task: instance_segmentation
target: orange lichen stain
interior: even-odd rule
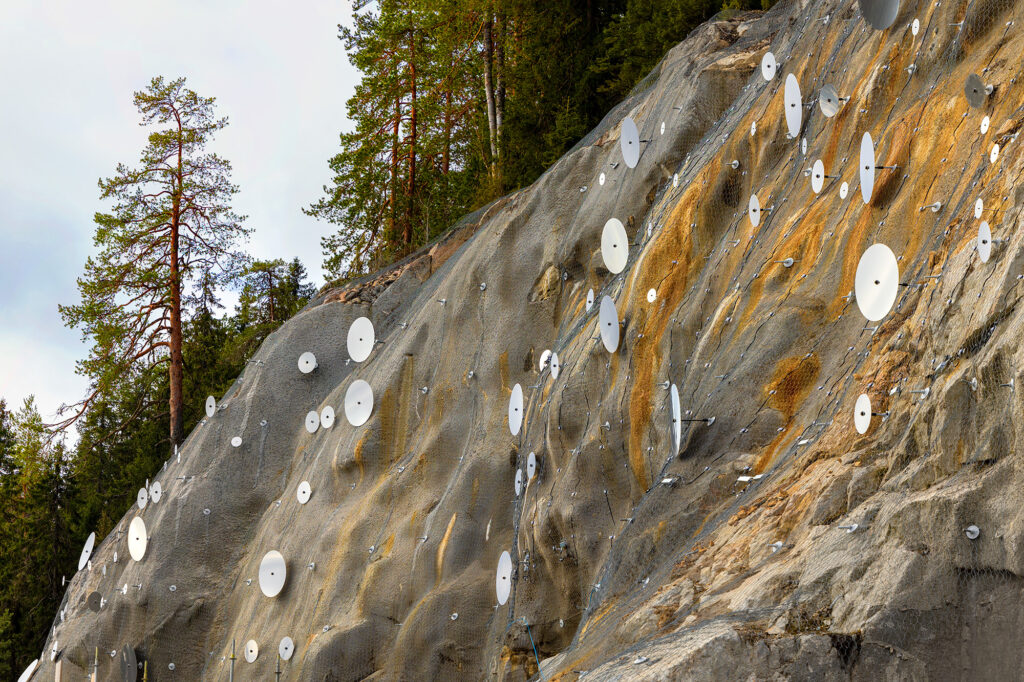
[[[472,485],[470,505],[471,509],[476,503],[478,499],[480,487],[479,479],[474,477]]]
[[[777,364],[773,375],[765,389],[768,394],[767,405],[780,411],[788,419],[794,415],[799,405],[812,389],[821,368],[820,360],[817,355],[812,353],[809,357],[804,356],[787,358],[782,360]]]
[[[665,531],[667,526],[665,521],[661,521],[656,528],[654,539],[655,543],[659,543],[663,539]]]
[[[387,539],[383,545],[381,550],[382,556],[389,556],[394,544],[395,536],[393,532]]]
[[[499,366],[501,386],[503,391],[508,391],[512,389],[509,385],[510,378],[510,374],[508,360],[508,352],[506,351],[499,356]]]
[[[384,462],[389,464],[405,455],[406,441],[409,430],[408,415],[410,407],[408,396],[412,395],[412,387],[414,364],[414,357],[407,354],[402,367],[400,380],[401,388],[396,399],[395,394],[390,387],[385,391],[380,404],[380,413],[382,456]]]
[[[367,431],[357,443],[354,448],[354,459],[359,469],[359,483],[362,483],[364,476],[364,466],[363,449],[371,432]]]
[[[437,549],[435,565],[435,588],[439,585],[442,577],[444,556],[446,548],[451,536],[457,517],[457,513],[453,513],[450,520],[443,537]]]

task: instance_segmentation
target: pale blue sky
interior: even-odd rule
[[[61,402],[73,402],[84,394],[86,383],[74,373],[74,363],[87,352],[78,332],[62,327],[56,304],[77,301],[75,281],[91,248],[93,213],[100,208],[96,179],[111,175],[119,161],[134,165],[146,138],[131,100],[133,91],[142,89],[152,76],[184,77],[198,94],[217,97],[218,112],[231,120],[212,148],[234,163],[233,180],[242,187],[235,204],[255,231],[247,249],[259,258],[302,258],[318,286],[323,282],[319,241],[331,228],[302,214],[300,208],[316,199],[330,175],[325,163],[338,147],[338,132],[347,127],[344,105],[357,80],[337,36],[337,24],[350,22],[348,1],[188,0],[162,4],[148,0],[3,0],[0,4],[0,395],[16,408],[32,392],[45,416],[52,416]]]

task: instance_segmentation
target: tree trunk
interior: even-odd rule
[[[417,98],[415,38],[415,30],[411,28],[409,32],[410,42],[409,70],[410,86],[410,125],[408,163],[408,200],[407,215],[403,237],[404,244],[407,248],[412,245],[413,237],[412,232],[415,212],[416,180],[416,147],[417,125]]]
[[[491,158],[491,176],[495,174],[498,154],[495,97],[492,71],[494,54],[493,29],[493,22],[489,14],[483,28],[484,62],[484,84],[489,131],[489,135]]]
[[[502,155],[502,134],[505,100],[505,62],[504,45],[507,29],[505,17],[500,13],[497,18],[497,29],[495,33],[494,48],[495,64],[494,68],[495,74],[495,146],[497,150],[498,166],[500,171],[500,162]]]
[[[392,137],[392,146],[390,164],[390,187],[388,200],[389,208],[389,228],[386,241],[390,247],[397,240],[396,221],[396,197],[398,189],[399,137],[399,132],[401,117],[401,98],[395,97],[395,104]]]
[[[172,204],[170,255],[170,350],[169,389],[170,439],[172,448],[182,442],[184,438],[183,399],[182,389],[183,375],[182,334],[182,320],[181,309],[182,305],[181,276],[179,258],[180,201],[183,190],[183,182],[181,129],[179,123],[178,164],[175,192]]]

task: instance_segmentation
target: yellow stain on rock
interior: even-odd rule
[[[453,513],[450,520],[443,537],[437,549],[435,567],[436,572],[435,579],[435,587],[439,585],[441,581],[443,570],[443,565],[444,557],[447,546],[452,534],[457,517],[457,513]]]

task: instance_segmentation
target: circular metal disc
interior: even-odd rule
[[[843,182],[840,187],[839,195],[841,199],[845,199],[848,195],[849,187],[848,183]]]
[[[86,602],[88,608],[92,611],[98,613],[101,609],[103,601],[101,594],[97,591],[93,591],[88,596]]]
[[[802,104],[799,84],[794,74],[790,73],[786,78],[784,92],[784,103],[785,115],[789,137],[794,138],[799,136],[802,118]]]
[[[875,156],[873,142],[869,133],[865,132],[862,138],[860,149],[860,157],[859,174],[862,198],[865,204],[870,203],[875,179]]]
[[[765,81],[771,81],[775,76],[777,68],[777,62],[773,53],[769,51],[763,57],[761,63],[761,74]]]
[[[841,102],[837,91],[831,84],[827,84],[821,88],[819,95],[819,105],[821,110],[825,116],[830,118],[836,115],[839,110]]]
[[[137,494],[137,504],[140,510],[144,509],[147,505],[149,500],[148,491],[144,488],[140,488]]]
[[[759,200],[756,194],[751,194],[748,204],[748,213],[751,224],[755,227],[759,226],[761,218],[761,209]]]
[[[335,420],[335,412],[333,406],[325,406],[320,414],[320,424],[322,428],[328,429],[332,427]]]
[[[811,177],[812,179],[812,189],[816,195],[820,193],[823,187],[825,176],[825,171],[823,163],[820,159],[813,164]]]
[[[674,173],[673,176],[673,188],[677,188],[678,187],[679,179],[678,173]]]
[[[629,168],[635,168],[639,161],[640,151],[639,133],[635,122],[629,117],[625,117],[622,122],[620,136],[620,145],[624,161]]]
[[[308,481],[302,481],[296,489],[296,498],[300,504],[304,504],[309,501],[312,492],[311,487]]]
[[[601,251],[603,260],[607,269],[614,274],[618,274],[625,269],[628,260],[629,246],[628,239],[623,223],[616,218],[611,218],[606,223],[603,229],[601,241]]]
[[[349,387],[346,393],[344,405],[346,417],[352,426],[361,426],[368,420],[372,413],[373,407],[373,392],[371,386],[365,381],[360,379],[353,382]]]
[[[998,159],[1000,148],[999,143],[994,144],[990,153],[990,163],[994,164]]]
[[[619,323],[614,304],[611,298],[607,295],[602,297],[600,306],[599,319],[600,332],[602,341],[607,351],[611,353],[615,352],[619,343]]]
[[[119,655],[120,663],[120,676],[121,682],[136,682],[137,678],[138,667],[137,658],[134,650],[131,646],[126,644],[122,648]]]
[[[806,156],[807,152],[807,140],[805,136],[801,141],[801,154],[805,156]]]
[[[81,553],[78,565],[78,569],[81,570],[86,566],[91,556],[95,543],[96,535],[93,531],[86,540]]]
[[[17,682],[27,682],[31,678],[39,664],[39,659],[34,659],[19,677]]]
[[[150,487],[149,493],[152,503],[158,503],[162,495],[162,486],[159,481],[154,481]]]
[[[308,351],[301,354],[298,360],[298,367],[302,373],[307,374],[313,371],[317,366],[317,362],[314,354]]]
[[[214,416],[216,408],[216,401],[213,396],[209,396],[206,400],[205,407],[205,412],[208,418],[212,418]]]
[[[509,597],[511,589],[512,560],[508,551],[504,551],[501,555],[499,559],[496,575],[496,589],[498,601],[500,605],[504,605],[507,601]]]
[[[595,295],[592,288],[588,290],[586,302],[586,307],[585,309],[587,313],[592,309],[595,299]]]
[[[137,562],[141,561],[145,555],[148,543],[148,539],[146,526],[143,520],[140,516],[135,516],[131,522],[128,531],[128,542],[129,552],[132,559]]]
[[[606,180],[606,176],[604,172],[599,173],[599,185],[603,186],[605,184]]]
[[[678,455],[679,450],[681,443],[681,409],[678,389],[676,385],[672,384],[670,390],[671,416],[671,423],[673,447],[673,454]]]
[[[873,28],[877,30],[884,30],[890,27],[895,21],[899,12],[900,6],[899,0],[858,0],[860,10],[866,22]]]
[[[516,498],[520,496],[522,492],[523,482],[523,472],[521,469],[517,469],[515,478],[515,482],[514,486]]]
[[[982,134],[986,134],[988,132],[990,125],[990,118],[986,115],[982,120],[980,126],[980,130]]]
[[[347,346],[349,355],[355,362],[362,362],[366,360],[373,348],[375,341],[375,332],[371,321],[366,317],[359,317],[352,324],[349,329],[347,340]]]
[[[242,441],[241,437],[237,436],[236,436],[231,439],[231,445],[236,448],[240,447],[242,445]]]
[[[556,353],[552,353],[550,361],[551,375],[553,379],[557,379],[560,371],[560,364],[559,359]]]
[[[528,456],[527,463],[526,471],[528,480],[532,480],[536,476],[537,466],[537,458],[535,452],[530,452]]]
[[[319,428],[320,418],[318,413],[314,410],[309,412],[308,412],[305,418],[305,429],[311,434],[316,432]]]
[[[255,640],[250,640],[245,644],[244,657],[247,662],[252,663],[256,660],[259,654],[259,646]]]
[[[974,108],[978,108],[984,105],[987,95],[985,84],[978,75],[972,73],[967,77],[964,87],[964,94],[970,106]]]
[[[518,435],[522,425],[523,417],[523,394],[521,385],[517,383],[512,389],[508,406],[508,423],[511,434],[514,436]]]
[[[979,256],[983,262],[988,262],[991,256],[992,244],[992,237],[989,224],[985,221],[982,221],[979,227],[977,241],[977,248]]]
[[[648,291],[647,295],[647,299],[649,303],[653,303],[657,297],[657,291],[653,288]]]
[[[984,210],[984,203],[982,198],[978,198],[975,204],[974,211],[974,216],[977,220],[981,218]]]
[[[920,30],[920,22],[916,17],[911,24],[911,31],[913,36],[917,36]]]
[[[899,280],[898,262],[890,248],[884,244],[876,243],[868,248],[861,257],[855,276],[855,293],[858,306],[866,318],[872,322],[881,320],[891,310],[897,295]]]
[[[547,366],[551,355],[551,351],[549,349],[546,349],[541,353],[538,364],[540,373],[541,371],[542,373]]]
[[[281,553],[276,550],[271,550],[264,555],[259,568],[259,586],[264,595],[268,597],[276,597],[282,590],[285,584],[287,571],[285,559]]]
[[[750,135],[752,138],[755,134],[756,136],[757,129],[757,125],[756,121],[755,121],[751,123],[750,131]]]
[[[870,425],[871,419],[872,408],[869,396],[866,394],[861,394],[858,398],[855,405],[854,420],[855,427],[858,433],[863,434],[867,431]]]
[[[286,636],[280,641],[279,648],[279,655],[282,660],[289,660],[292,656],[294,652],[294,642],[290,637]]]

